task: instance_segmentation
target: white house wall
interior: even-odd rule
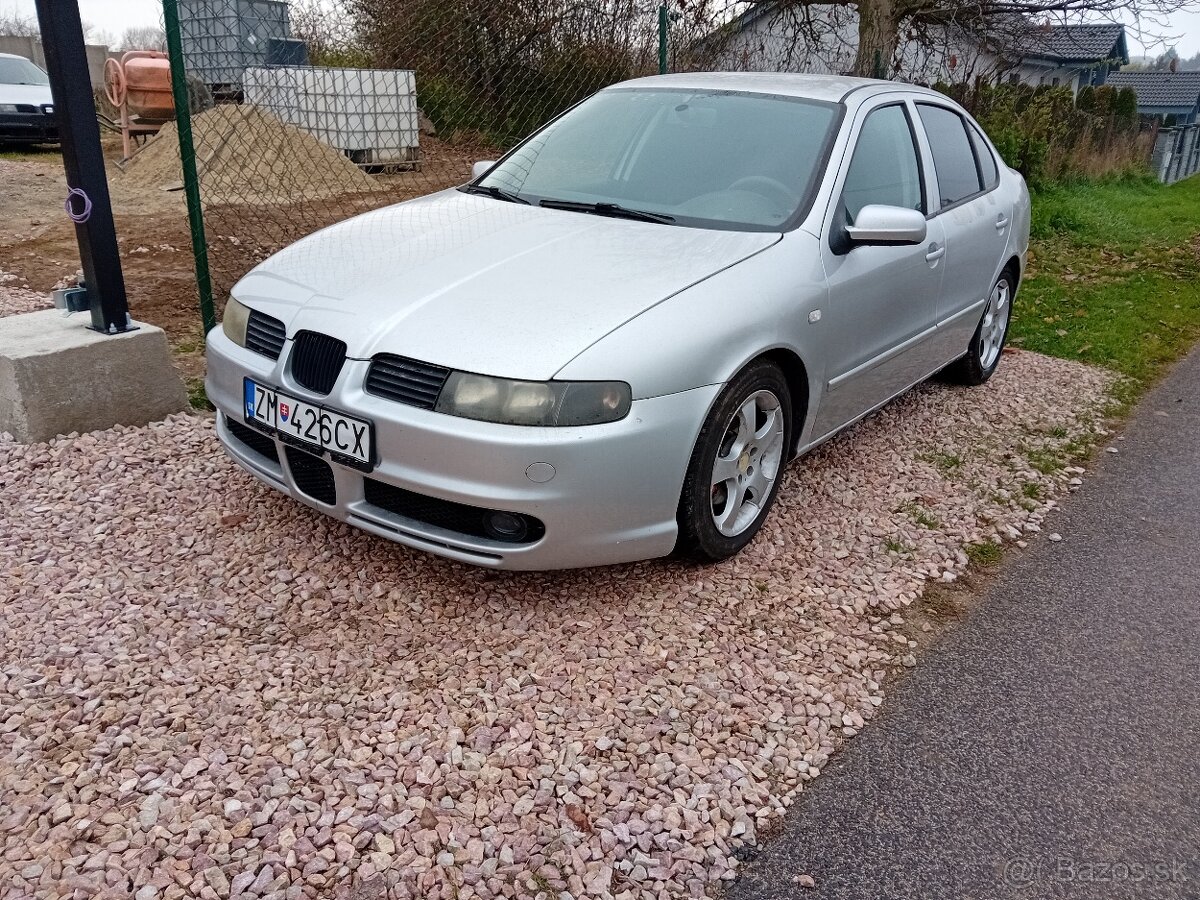
[[[811,7],[815,31],[822,35],[819,44],[797,39],[796,28],[784,13],[763,15],[739,33],[727,39],[716,61],[716,68],[741,71],[784,71],[820,74],[843,74],[853,70],[858,34],[858,15],[852,8],[831,7]],[[1054,79],[1076,92],[1081,84],[1079,67],[1060,67],[1051,62],[1024,60],[1016,67],[979,47],[974,41],[952,29],[947,29],[930,42],[906,41],[900,45],[900,70],[892,74],[905,81],[930,84],[938,81],[955,82],[973,81],[980,77],[996,81],[1009,81],[1014,73],[1022,83],[1034,86],[1053,83]]]
[[[857,45],[857,13],[842,7],[812,7],[813,30],[822,35],[820,43],[796,40],[795,27],[784,12],[761,16],[741,31],[727,39],[720,50],[715,67],[723,70],[803,72],[817,74],[840,74],[852,69]]]

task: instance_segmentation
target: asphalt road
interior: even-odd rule
[[[885,702],[884,713],[859,735],[791,809],[783,833],[745,867],[726,895],[731,900],[792,897],[996,900],[1011,898],[1200,898],[1200,351],[1195,351],[1139,405],[1113,455],[1103,451],[1085,485],[1045,527],[1064,536],[1060,544],[1041,539],[1004,569],[978,604]],[[817,886],[805,889],[793,881],[801,872],[811,875]]]

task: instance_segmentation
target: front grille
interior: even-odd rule
[[[248,318],[246,337],[246,347],[251,350],[273,359],[278,359],[282,351],[286,338],[286,329],[282,321],[252,310]]]
[[[16,112],[26,114],[34,114],[40,112],[40,110],[37,106],[29,104],[16,104],[15,107]]]
[[[368,393],[408,405],[426,409],[433,409],[451,370],[442,367],[390,354],[380,354],[373,358],[366,378],[365,389]]]
[[[347,347],[343,341],[317,332],[301,331],[296,335],[291,353],[291,375],[300,385],[318,394],[328,394],[333,387],[344,364]]]
[[[325,504],[334,505],[336,501],[336,489],[332,467],[327,462],[310,454],[292,447],[286,447],[285,451],[290,471],[298,489],[308,496]]]
[[[275,442],[269,437],[227,416],[225,416],[225,424],[230,434],[240,442],[255,452],[275,463],[279,462],[278,451]]]
[[[465,535],[514,543],[534,543],[545,535],[545,525],[533,516],[514,514],[523,521],[527,529],[525,534],[517,540],[502,538],[485,526],[486,518],[499,511],[434,498],[409,491],[369,478],[364,478],[364,493],[366,502],[396,515]]]

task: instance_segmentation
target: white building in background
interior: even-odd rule
[[[1098,86],[1106,83],[1108,76],[1130,62],[1124,26],[1119,24],[1076,24],[1072,25],[1053,25],[1036,29],[1020,52],[991,53],[992,67],[1009,81],[1037,86],[1046,84],[1068,86],[1075,94],[1082,86]]]
[[[952,26],[922,35],[922,39],[911,33],[902,39],[899,70],[886,73],[910,82],[965,82],[981,77],[994,81],[1070,87],[1076,93],[1081,86],[1103,84],[1110,73],[1129,61],[1123,24],[1036,25],[1020,22],[1018,27],[999,30],[985,41]],[[858,19],[854,9],[841,6],[782,7],[772,3],[759,3],[703,41],[716,54],[714,68],[748,71],[785,71],[840,75],[852,69],[857,51]],[[882,61],[890,69],[891,61]]]

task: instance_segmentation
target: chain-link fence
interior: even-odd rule
[[[599,89],[621,80],[681,66],[680,49],[700,46],[683,15],[668,13],[656,0],[293,0],[167,0],[166,30],[177,33],[186,79],[206,86],[212,104],[191,104],[190,139],[171,124],[126,162],[126,175],[156,183],[186,180],[179,151],[194,158],[217,307],[232,284],[259,259],[302,236],[347,216],[464,183],[475,161],[495,158],[549,119]]]
[[[466,182],[475,161],[495,158],[555,115],[608,84],[661,71],[711,69],[839,72],[855,66],[856,20],[839,7],[814,15],[809,7],[731,0],[273,0],[162,0],[180,107],[192,110],[143,146],[125,166],[127,176],[156,186],[179,182],[199,193],[192,228],[207,232],[197,251],[197,272],[203,301],[208,270],[218,308],[234,281],[271,252],[326,225],[359,213]],[[959,51],[934,40],[919,54],[905,50],[878,73],[928,83],[939,73],[963,76],[949,92],[971,105],[1008,159],[1036,179],[1038,172],[1100,174],[1146,162],[1153,135],[1137,135],[1137,111],[1083,110],[1070,88],[994,87],[997,77],[976,73]],[[966,97],[989,97],[986,110]]]

